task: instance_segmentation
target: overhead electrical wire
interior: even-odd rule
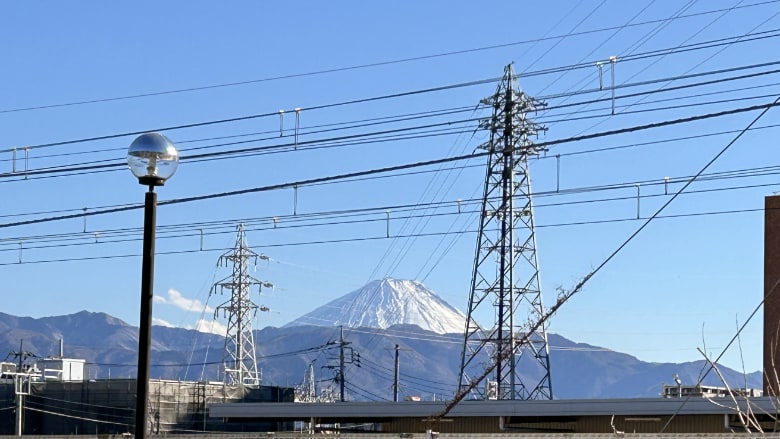
[[[533,61],[527,65],[523,72],[527,72],[542,59],[555,49],[559,45],[570,35],[594,14],[606,3],[606,0],[602,0],[595,8],[591,8],[589,12],[574,25],[568,33],[559,39],[548,49]],[[396,253],[394,258],[385,272],[385,276],[393,273],[399,266],[416,242],[417,238],[403,239],[400,248]],[[416,221],[410,232],[407,232],[407,228],[411,223],[410,219],[405,220],[399,233],[400,234],[408,233],[415,234],[420,232],[428,226],[431,216],[429,216],[423,221]],[[392,249],[401,239],[395,238],[380,260],[374,272],[379,268]],[[378,291],[374,291],[369,301],[373,301],[376,296],[378,296]],[[442,236],[437,248],[437,250],[446,237]],[[464,164],[459,171],[460,174],[466,165]],[[446,185],[439,185],[440,189]],[[371,273],[370,278],[375,276]],[[374,341],[373,337],[369,342]],[[449,226],[451,231],[453,226]]]
[[[390,239],[382,232],[370,236],[304,241],[298,241],[271,243],[263,245],[262,249],[317,245],[351,243],[386,240]],[[34,260],[21,260],[9,262],[0,262],[0,266],[11,266],[37,264],[120,259],[140,257],[140,253],[134,253],[94,256],[58,258]],[[541,229],[551,227],[562,227],[624,223],[634,222],[647,219],[645,216],[636,217],[633,213],[620,218],[575,221],[560,223],[543,224],[535,226]],[[762,207],[748,208],[666,215],[659,215],[657,219],[673,219],[732,214],[759,212],[763,211]],[[157,251],[156,255],[160,256],[229,251],[230,247],[215,247],[211,248],[197,248],[163,251]],[[425,237],[435,237],[470,234],[476,233],[477,229],[452,231],[419,233],[401,236],[402,238]],[[780,183],[774,183],[763,185],[757,185],[753,187],[767,187],[780,185]]]
[[[257,79],[170,90],[113,97],[76,101],[66,103],[52,104],[6,109],[0,109],[0,114],[83,105],[174,94],[214,89],[303,77],[348,71],[437,58],[491,50],[545,41],[551,41],[566,37],[579,36],[631,27],[635,27],[666,22],[669,18],[645,21],[621,26],[614,26],[559,35],[526,40],[452,51],[435,54],[357,65],[301,73],[297,73]],[[762,6],[776,3],[780,0],[769,0],[732,8],[724,8],[677,16],[675,20],[709,15],[733,9],[742,9]]]
[[[683,73],[686,74],[696,69],[719,54],[727,48],[732,46],[732,44],[739,42],[742,38],[737,38],[739,39],[718,48],[720,49],[708,57],[689,68]],[[744,36],[751,35],[753,32],[778,15],[780,12],[777,12],[763,21],[744,34]],[[627,82],[648,69],[657,63],[667,55],[655,59],[652,63],[641,70],[635,73],[625,81]],[[583,133],[589,131],[605,122],[608,119],[604,119],[594,124],[582,131]],[[666,86],[676,81],[676,79],[671,79],[663,86],[660,88],[666,88]],[[691,38],[698,34],[698,32],[682,43],[681,43],[680,47]],[[646,98],[646,96],[637,100],[635,103],[640,102]],[[719,19],[721,17],[717,17],[710,24]],[[724,14],[730,12],[733,8],[723,13]]]
[[[466,106],[389,116],[311,126],[302,130],[301,135],[306,135],[404,121],[409,121],[429,117],[434,117],[474,110],[474,106]],[[681,75],[618,85],[613,88],[620,89],[647,85],[674,80],[688,79],[700,77],[773,66],[780,65],[780,61],[775,61],[757,64],[747,65],[685,75]],[[624,99],[639,96],[714,84],[736,80],[747,79],[770,74],[777,74],[778,70],[765,71],[672,87],[615,96],[614,100]],[[234,142],[216,144],[185,149],[182,152],[255,142],[261,140],[270,140],[291,136],[286,135],[267,137]],[[553,106],[547,106],[545,112],[551,112],[552,110],[594,103],[613,101],[612,97],[607,97],[567,104],[561,104]],[[78,155],[89,153],[102,152],[93,150],[91,151],[79,151],[30,157],[29,160],[37,160],[45,158]],[[591,90],[579,90],[575,94],[567,93],[540,97],[541,101],[601,91],[597,89]],[[217,137],[219,139],[276,133],[276,129],[257,133]],[[189,143],[215,139],[216,138],[205,138],[207,139],[186,140],[178,143]],[[0,159],[0,163],[14,160],[13,158]],[[715,93],[726,93],[732,90],[723,90]],[[79,163],[83,165],[97,162]],[[126,149],[117,147],[116,151]],[[15,174],[4,174],[9,177]],[[315,130],[311,128],[326,128]],[[291,143],[286,146],[296,145]]]
[[[441,200],[449,194],[456,181],[468,165],[467,161],[454,169],[445,169],[444,165],[439,165],[433,178],[430,179],[425,189],[418,199],[417,204],[412,212],[422,210],[423,214],[435,212],[430,206],[423,206],[423,201],[427,195],[432,199],[437,199]],[[395,257],[386,270],[383,277],[391,276],[415,243],[417,238],[411,239],[403,239],[403,243],[395,253]],[[411,215],[407,215],[397,235],[418,233],[425,229],[431,217],[422,222],[417,221],[409,232],[412,222]],[[372,280],[386,259],[391,253],[401,239],[393,239],[380,260],[368,280]],[[459,139],[464,141],[460,150],[457,150],[458,140],[454,142],[447,155],[457,154],[462,154],[470,141],[474,138],[476,131],[472,131],[470,138],[465,141],[465,129]],[[377,341],[376,336],[372,336],[367,343],[369,346]],[[372,303],[379,291],[374,291],[372,297],[368,300]],[[452,184],[447,184],[453,174]],[[438,177],[447,174],[440,181]],[[474,107],[475,113],[479,107]],[[354,306],[354,302],[350,307]]]
[[[405,164],[328,176],[258,187],[181,198],[161,201],[159,205],[179,204],[275,190],[302,186],[371,175],[464,160],[485,156],[489,152],[475,152],[475,153],[429,160]],[[539,142],[535,145],[540,148],[591,139],[686,123],[775,107],[779,103],[773,102],[766,104],[762,104],[685,117],[589,134],[585,134],[551,141]],[[89,211],[79,214],[62,215],[53,217],[32,219],[0,224],[0,228],[5,228],[56,221],[135,210],[143,206],[134,205],[109,209]]]
[[[125,407],[111,406],[92,403],[88,403],[79,401],[68,400],[40,395],[33,395],[34,398],[39,399],[46,401],[50,401],[58,403],[65,403],[80,406],[109,409],[121,412],[127,412],[129,419],[133,419],[134,409]]]
[[[446,383],[420,378],[403,372],[399,372],[399,376],[412,383],[411,386],[418,386],[440,392],[445,391],[451,391],[457,386],[452,383]],[[383,365],[366,357],[361,357],[361,364],[372,369],[384,377],[394,378],[394,370]]]
[[[81,416],[70,415],[66,414],[29,406],[25,406],[25,410],[28,410],[36,412],[44,413],[49,415],[62,417],[97,423],[104,424],[120,425],[126,427],[128,423],[128,421],[123,422],[107,421],[102,420],[93,418],[89,418]]]
[[[727,103],[736,102],[742,100],[753,100],[763,98],[770,95],[757,95],[753,96],[714,101],[702,102],[636,110],[629,112],[624,112],[621,114],[634,114],[661,111],[683,108],[693,106],[713,105],[719,103]],[[459,134],[463,131],[458,129],[450,130],[449,129],[439,133],[434,132],[430,134],[418,134],[407,137],[391,137],[387,139],[376,138],[363,142],[350,142],[347,144],[339,144],[312,146],[303,146],[302,149],[310,148],[314,149],[328,147],[363,144],[367,142],[370,143],[417,138],[416,139],[435,136]],[[76,175],[88,173],[85,169],[99,170],[103,170],[108,167],[118,168],[125,165],[121,163],[59,169],[52,169],[29,171],[33,174],[44,174],[56,172],[66,172],[61,175]],[[245,149],[241,151],[245,156],[252,150],[260,152],[275,148],[271,146],[256,147],[258,148]],[[0,175],[0,178],[12,176],[18,179],[26,179],[27,175],[23,173],[11,175]],[[677,100],[685,99],[684,97],[676,99]],[[573,118],[568,118],[569,122]],[[586,118],[592,118],[588,116]]]
[[[529,68],[534,65],[547,55],[559,45],[567,38],[574,34],[575,34],[576,29],[586,21],[603,6],[606,2],[606,0],[602,0],[599,4],[594,7],[582,18],[575,24],[567,34],[557,39],[554,44],[538,57],[533,61],[529,64]]]
[[[664,216],[659,216],[656,218],[661,218]],[[767,109],[771,107],[766,107],[766,109]],[[727,101],[730,102],[734,102],[732,101]],[[576,153],[571,153],[574,154]],[[749,127],[748,129],[750,129]]]
[[[280,111],[278,111],[198,122],[104,135],[30,145],[23,147],[29,150],[87,142],[125,137],[142,134],[151,131],[171,131],[190,128],[228,123],[268,117],[278,117]],[[497,82],[500,78],[491,78],[464,82],[409,91],[393,93],[375,96],[306,107],[306,111],[325,109],[343,106],[422,94]],[[755,35],[748,34],[691,45],[659,50],[651,54],[642,54],[642,56],[665,56],[671,53],[679,53],[687,51],[732,44],[736,42],[742,43],[752,41],[756,38],[775,38],[780,36],[780,29],[761,32]],[[590,63],[583,63],[582,65],[568,66],[533,73],[533,75],[546,74],[573,68],[582,68],[593,65]],[[517,74],[517,78],[531,76],[532,73]],[[627,62],[641,57],[624,58],[621,62]],[[4,152],[13,152],[16,148],[8,148]],[[755,38],[743,38],[747,35],[751,35]],[[734,37],[739,39],[734,41]]]
[[[345,387],[352,392],[357,394],[371,401],[389,401],[388,399],[380,396],[359,386],[353,382],[349,381],[345,381]]]
[[[614,32],[606,39],[578,61],[581,62],[585,60],[606,43],[623,30],[635,19],[651,6],[656,0],[652,0],[643,8],[638,12],[626,23]],[[570,87],[567,92],[579,87],[578,91],[584,90],[586,81],[592,80],[589,75],[585,75],[578,83]],[[571,71],[567,71],[562,73],[555,79],[546,85],[539,93],[541,93],[545,90],[553,85],[567,75]],[[601,82],[601,69],[602,64],[596,63],[599,70],[599,82]],[[564,102],[568,99],[567,97]]]
[[[112,165],[117,167],[118,168],[120,166],[124,166],[120,163],[119,163]],[[752,68],[757,66],[744,66],[740,68]],[[655,109],[656,111],[660,111],[661,110]],[[76,172],[73,170],[69,171],[72,172]],[[735,69],[728,69],[733,71]],[[694,76],[699,76],[699,74],[698,74]],[[44,171],[39,171],[42,172],[46,172]],[[773,64],[775,63],[771,63],[769,64]],[[27,175],[24,176],[27,177]],[[641,110],[644,111],[646,110]],[[653,92],[655,92],[654,90]],[[727,92],[726,90],[725,92]],[[649,109],[648,111],[650,111]],[[766,66],[766,63],[765,64]],[[752,74],[751,75],[752,77]]]
[[[679,17],[682,15],[695,4],[699,0],[690,0],[683,5],[669,17],[660,21],[650,30],[643,35],[626,49],[626,54],[631,54],[638,50],[649,41],[660,33],[663,29],[667,27]],[[724,9],[725,12],[730,9]]]
[[[625,56],[630,56],[642,46],[659,33],[662,29],[670,24],[675,17],[687,11],[697,0],[692,0],[683,6],[670,17],[643,36],[617,57],[613,60],[609,60],[611,64],[619,59],[622,60]],[[704,28],[708,27],[713,23],[735,8],[738,4],[724,10],[722,14],[699,30],[696,34],[700,33]],[[651,66],[646,66],[623,83],[629,82],[632,78],[645,71]],[[613,79],[610,89],[614,90],[616,87],[614,83],[614,66],[612,71]],[[693,37],[689,37],[688,39],[678,44],[679,48]],[[588,107],[588,103],[578,108],[581,111]],[[605,89],[602,93],[603,97],[606,91]],[[666,57],[665,53],[661,58]],[[579,84],[574,86],[575,89]],[[600,64],[598,69],[601,69]],[[655,61],[652,65],[658,61]],[[614,108],[612,112],[614,113]]]
[[[602,47],[624,29],[635,19],[649,8],[656,0],[653,0],[649,2],[638,12],[625,23],[616,30],[588,53],[581,57],[577,63],[582,63],[596,51]],[[563,72],[556,78],[546,84],[538,93],[542,93],[555,84],[568,74],[572,70]],[[602,1],[594,11],[601,7],[604,3]]]
[[[184,155],[181,161],[198,161],[218,157],[243,156],[247,154],[265,151],[291,151],[295,149],[310,149],[345,146],[339,143],[328,146],[327,142],[345,142],[347,146],[357,144],[350,139],[369,138],[386,141],[403,139],[407,140],[426,137],[422,130],[476,122],[482,118],[472,118],[384,130],[365,133],[352,134],[329,138],[277,144],[207,153]],[[28,179],[39,175],[62,174],[72,175],[86,171],[123,168],[126,164],[120,159],[109,159],[72,164],[66,167],[58,166],[26,170],[22,172],[0,174],[0,178]],[[615,96],[614,100],[618,100],[638,96],[713,84],[729,81],[746,79],[758,76],[780,73],[780,69],[764,71],[677,86],[667,89],[659,89]],[[722,69],[685,76],[690,78],[708,75],[727,73],[743,70],[779,65],[780,61],[774,61],[765,63]],[[225,146],[248,143],[263,140],[278,139],[276,136],[262,139],[244,140],[236,142],[222,143],[213,146]],[[638,110],[631,112],[622,111],[621,114],[635,114],[641,112],[662,111],[674,108],[683,108],[678,106]],[[563,108],[586,103],[605,102],[613,99],[609,98],[600,99],[562,105],[554,108]],[[626,85],[633,86],[643,85],[670,80],[670,77]],[[462,133],[462,128],[449,128],[438,134],[445,135]],[[410,121],[425,116],[401,116],[400,120]],[[692,105],[699,105],[732,102],[724,100],[711,102],[700,102]],[[395,133],[418,132],[406,137],[392,137]],[[576,119],[570,117],[556,122],[569,122]],[[711,93],[730,93],[730,89]],[[676,98],[677,100],[689,98],[684,96]],[[608,117],[607,113],[595,117]],[[385,139],[381,139],[382,135],[390,135]],[[540,118],[539,122],[545,122],[545,118]],[[753,96],[753,100],[762,96]],[[752,87],[745,87],[741,89],[749,89]],[[436,131],[429,133],[436,135]]]
[[[529,160],[541,160],[556,159],[556,157],[563,157],[597,153],[609,151],[655,145],[686,140],[692,140],[721,135],[737,133],[740,130],[727,130],[702,133],[693,135],[651,140],[651,141],[632,143],[607,147],[567,152],[562,152],[555,155],[548,155],[533,157]],[[0,214],[0,218],[7,218],[27,216],[49,215],[53,214],[71,212],[81,212],[87,210],[96,210],[132,206],[136,204],[123,204],[121,205],[110,205],[83,207],[77,208],[13,213]],[[756,127],[752,127],[749,131],[768,129],[780,127],[780,124],[774,124]],[[472,167],[483,166],[482,165],[469,165]],[[461,169],[461,167],[457,167],[452,169]],[[394,207],[385,207],[382,209],[392,208]]]
[[[436,198],[440,192],[442,188],[447,187],[447,193],[452,186],[447,184],[450,175],[452,175],[452,168],[446,170],[443,164],[433,171],[435,177],[430,179],[418,199],[415,207],[419,207],[430,204],[423,201],[426,197]],[[374,279],[376,274],[380,270],[384,263],[396,249],[399,239],[393,239],[375,265],[368,278],[368,280]],[[468,131],[464,129],[458,135],[447,154],[451,155],[456,153],[457,146],[460,141],[463,141],[461,148],[457,153],[462,155],[470,140],[474,138],[476,131],[472,131],[469,141],[465,141],[463,135]],[[410,225],[410,220],[406,219],[402,224],[398,233],[407,233],[407,230]],[[459,175],[467,165],[466,163],[455,168]],[[396,258],[399,258],[405,252],[403,248],[396,252]],[[447,173],[440,184],[437,177],[445,172]],[[472,110],[472,118],[480,106],[475,106]],[[385,270],[384,277],[392,273],[392,269]],[[431,193],[435,187],[435,193]]]
[[[278,117],[279,111],[260,113],[249,115],[176,125],[98,136],[29,145],[24,147],[29,150],[102,140],[106,140],[142,134],[151,131],[173,131],[183,129],[228,123],[268,117]],[[394,93],[371,97],[318,105],[307,107],[306,111],[318,110],[356,104],[429,93],[495,82],[497,78],[485,79],[410,91]],[[13,152],[17,148],[5,149],[5,152]],[[283,111],[293,112],[293,109]]]
[[[408,113],[390,116],[373,117],[350,121],[321,124],[300,127],[300,135],[302,136],[355,128],[372,126],[377,125],[446,115],[450,115],[473,110],[474,105],[466,107],[453,107],[442,109]],[[273,129],[264,131],[218,136],[212,136],[204,138],[176,140],[177,145],[192,143],[198,143],[207,141],[222,140],[262,135],[267,136],[243,141],[213,144],[188,148],[180,148],[181,153],[224,146],[234,145],[262,140],[275,140],[281,138],[291,138],[295,136],[289,133],[291,129],[280,130]],[[107,148],[82,151],[71,151],[67,152],[33,156],[29,157],[30,161],[59,157],[64,157],[119,151],[126,152],[126,147],[119,148]],[[0,162],[12,162],[14,158],[2,158]]]
[[[735,136],[710,159],[690,180],[686,182],[676,191],[657,209],[650,216],[643,220],[641,225],[637,228],[598,264],[586,274],[572,287],[565,290],[561,290],[554,304],[535,320],[529,321],[522,329],[524,334],[533,334],[553,315],[575,295],[581,292],[586,284],[606,266],[632,242],[647,226],[661,215],[663,211],[683,193],[742,137],[753,126],[767,114],[770,109],[780,103],[780,95],[770,105],[765,107]],[[502,356],[506,356],[507,352],[499,352],[495,363],[491,366],[486,368],[481,375],[475,377],[470,385],[460,390],[458,394],[448,403],[442,412],[434,416],[435,419],[440,419],[445,416],[477,385],[495,369],[496,365],[500,363]],[[520,344],[528,343],[528,337],[524,336],[516,342]],[[514,349],[508,352],[514,355]]]

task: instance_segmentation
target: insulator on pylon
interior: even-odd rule
[[[479,127],[489,131],[489,141],[482,146],[488,153],[477,246],[474,264],[459,377],[459,397],[467,393],[483,399],[552,399],[548,349],[544,324],[533,331],[525,331],[518,323],[544,314],[540,287],[533,218],[528,158],[543,151],[528,139],[546,129],[528,119],[527,114],[544,105],[517,89],[511,65],[506,67],[504,76],[494,95],[483,103],[493,105],[492,117],[480,120]],[[476,322],[479,315],[496,315],[496,322]],[[492,360],[486,369],[482,363],[486,355]],[[492,385],[480,388],[479,383],[485,380]],[[484,312],[488,306],[494,308],[491,312]],[[518,327],[524,336],[518,338]]]
[[[214,293],[219,286],[220,291],[230,290],[230,298],[215,309],[215,317],[221,311],[224,318],[228,320],[226,327],[225,345],[223,355],[223,363],[225,383],[231,385],[256,386],[260,385],[260,376],[258,372],[252,322],[258,311],[269,311],[269,307],[256,305],[249,298],[250,287],[255,285],[259,288],[266,286],[274,287],[272,283],[258,280],[249,275],[249,261],[254,260],[256,265],[257,259],[268,260],[267,256],[254,253],[247,245],[243,225],[239,223],[235,247],[221,256],[218,265],[231,263],[233,267],[232,275],[214,285],[212,289]]]

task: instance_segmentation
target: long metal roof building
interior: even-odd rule
[[[652,433],[722,433],[745,430],[745,425],[739,417],[748,415],[765,431],[774,431],[779,406],[776,398],[765,397],[751,398],[657,398],[590,400],[534,400],[463,401],[442,419],[434,418],[445,409],[446,402],[423,402],[373,403],[363,402],[321,403],[217,403],[209,405],[209,416],[223,418],[229,421],[264,420],[312,422],[316,424],[370,424],[373,431],[394,433],[435,431],[453,433],[486,433],[514,431],[534,432],[605,433],[621,432]]]

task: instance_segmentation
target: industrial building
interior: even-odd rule
[[[45,381],[23,383],[21,396],[17,393],[15,383],[0,383],[0,418],[0,435],[11,435],[19,431],[19,414],[21,414],[21,431],[26,435],[117,434],[132,433],[135,419],[136,379],[110,379],[67,381],[49,379]],[[222,419],[208,416],[209,406],[215,402],[279,402],[292,401],[294,396],[293,389],[268,386],[232,386],[219,382],[189,382],[152,379],[149,384],[149,418],[152,432],[156,434],[197,432],[256,431],[292,430],[292,423],[269,420],[226,423]]]
[[[342,432],[354,428],[386,433],[425,433],[430,430],[441,433],[505,433],[514,432],[537,433],[723,433],[747,431],[739,416],[748,414],[758,422],[763,431],[775,431],[778,426],[777,419],[778,407],[776,398],[671,398],[653,398],[594,400],[492,400],[462,401],[445,417],[439,419],[437,415],[445,409],[446,402],[359,403],[353,402],[331,404],[257,403],[232,404],[228,403],[215,403],[210,406],[209,416],[224,418],[228,422],[254,421],[267,420],[312,422],[315,430],[327,430],[338,424]],[[755,426],[749,426],[752,431],[758,430]]]

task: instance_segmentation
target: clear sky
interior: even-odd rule
[[[162,206],[168,200],[283,184],[470,153],[487,139],[474,120],[490,114],[476,105],[492,93],[505,64],[513,63],[524,92],[545,100],[550,108],[535,117],[549,129],[539,140],[551,141],[772,102],[780,93],[777,52],[780,4],[776,1],[581,1],[229,2],[11,2],[0,4],[0,194],[0,273],[4,313],[36,317],[68,314],[84,310],[108,313],[134,325],[138,323],[142,210],[9,227],[9,223],[142,203],[144,189],[121,164],[134,135],[113,135],[160,129],[178,146],[183,159],[177,173],[159,192],[154,319],[159,323],[193,328],[200,318],[211,321],[214,307],[227,298],[209,295],[210,285],[230,273],[215,265],[220,254],[234,244],[236,223],[244,222],[250,246],[271,260],[258,262],[254,277],[275,284],[253,299],[271,310],[258,316],[258,326],[278,326],[382,276],[420,280],[451,304],[466,310],[474,254],[477,204],[484,178],[483,158],[323,184],[289,188]],[[574,340],[612,348],[655,362],[700,360],[697,346],[716,356],[760,302],[762,295],[763,200],[778,189],[778,109],[771,109],[706,171],[708,178],[695,182],[613,259],[550,320],[549,330]],[[759,114],[751,112],[553,145],[545,156],[531,162],[542,287],[546,305],[596,267]],[[725,358],[727,366],[754,371],[761,368],[761,311]],[[254,115],[264,117],[178,129],[172,127]],[[614,56],[615,97],[612,116],[610,56]],[[296,151],[288,146],[295,142],[295,108],[300,108]],[[441,87],[445,88],[390,98],[368,99]],[[55,143],[102,136],[112,137],[89,142]],[[228,155],[224,152],[247,148],[251,153]],[[597,62],[602,61],[601,92]]]

